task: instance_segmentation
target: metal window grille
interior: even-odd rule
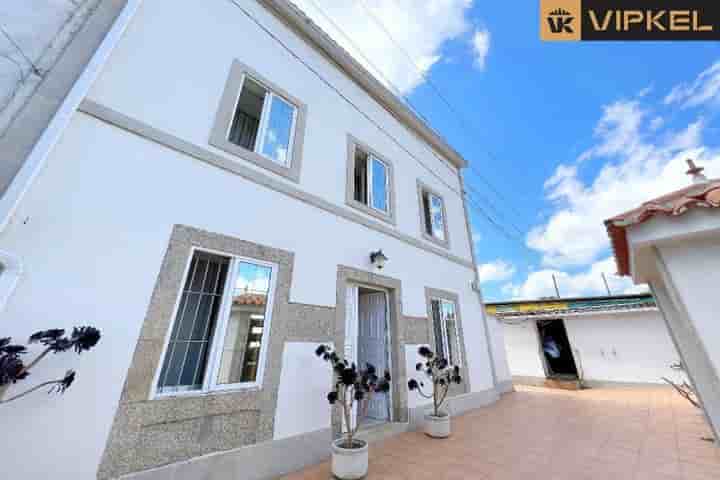
[[[208,358],[230,263],[230,258],[203,252],[196,252],[191,262],[174,323],[158,385],[158,392],[169,392],[201,389],[205,378]]]

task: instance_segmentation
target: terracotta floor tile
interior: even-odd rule
[[[667,388],[621,388],[562,391],[531,387],[517,387],[516,392],[506,395],[496,404],[453,418],[453,437],[443,440],[432,439],[419,432],[408,432],[371,445],[368,479],[401,480],[609,480],[720,480],[720,449],[700,439],[710,433],[701,413]],[[289,480],[327,480],[330,476],[330,464],[326,462],[282,478]]]

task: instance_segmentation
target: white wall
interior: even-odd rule
[[[510,372],[514,376],[545,377],[545,372],[538,351],[538,335],[534,322],[526,321],[521,322],[512,320],[513,323],[504,324],[504,336],[508,363]]]
[[[331,427],[331,406],[326,400],[332,376],[330,364],[317,357],[314,352],[320,344],[307,342],[287,342],[284,346],[282,361],[282,366],[275,419],[274,439],[279,439]]]
[[[579,352],[579,359],[586,380],[637,383],[663,383],[662,376],[681,381],[684,376],[668,366],[680,361],[659,311],[619,313],[564,317],[564,321],[571,347]],[[518,325],[505,325],[505,336],[510,367],[513,375],[522,376],[545,377],[534,321],[524,321]]]
[[[659,250],[663,260],[666,264],[673,282],[695,328],[716,371],[720,373],[720,321],[718,296],[720,292],[720,239],[717,235],[713,238],[687,240],[678,245],[660,246]]]
[[[648,312],[631,312],[586,316],[565,317],[565,325],[572,348],[579,350],[584,375],[586,380],[639,383],[663,383],[662,376],[677,380],[683,377],[668,366],[680,361],[659,310]]]
[[[490,341],[491,351],[493,358],[497,383],[499,383],[511,381],[510,367],[508,361],[508,357],[506,349],[504,326],[495,316],[486,314]]]
[[[402,281],[404,314],[426,316],[424,287],[434,287],[458,293],[474,392],[492,388],[481,305],[471,286],[473,270],[270,190],[235,175],[79,113],[75,115],[8,227],[0,236],[0,249],[19,258],[25,270],[0,319],[0,333],[21,340],[40,329],[90,324],[102,329],[103,338],[96,349],[79,357],[72,354],[53,356],[32,372],[35,382],[60,376],[69,368],[78,369],[77,381],[63,397],[36,394],[0,409],[3,433],[0,443],[0,462],[6,472],[22,473],[24,478],[46,478],[49,471],[57,479],[94,479],[173,224],[184,224],[296,253],[290,296],[292,302],[335,306],[337,265],[369,269],[369,252],[381,247],[390,259],[383,273]],[[321,83],[246,20],[228,1],[178,2],[159,0],[144,3],[91,93],[92,99],[206,148],[212,122],[231,61],[237,57],[309,104],[301,187],[340,205],[344,202],[346,132],[350,132],[395,162],[399,227],[404,233],[420,236],[416,182],[417,177],[446,195],[452,253],[471,259],[461,200],[456,198],[360,116],[336,98]],[[437,162],[422,144],[308,47],[284,31],[281,36],[342,87],[415,152],[429,162]],[[282,436],[321,424],[319,411],[298,423],[287,416],[305,414],[283,401],[278,417]],[[248,5],[265,23],[280,28],[277,21],[249,1]],[[453,171],[435,164],[449,182],[458,182]],[[289,346],[284,354],[297,359],[298,346]],[[292,390],[298,387],[286,381],[284,388]]]

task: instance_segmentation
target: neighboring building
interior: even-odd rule
[[[605,222],[614,250],[619,274],[631,276],[635,284],[644,283],[649,284],[692,383],[703,405],[705,413],[717,440],[720,432],[720,325],[719,317],[720,301],[718,294],[720,283],[720,179],[709,180],[703,174],[702,169],[689,160],[690,168],[687,173],[693,177],[693,185],[646,202],[637,208],[609,219]]]
[[[33,395],[2,407],[1,464],[4,473],[25,479],[106,479],[143,471],[139,478],[269,478],[324,458],[339,424],[326,400],[331,378],[329,366],[313,355],[319,343],[332,343],[360,363],[369,361],[392,371],[392,389],[387,402],[373,405],[372,418],[396,431],[413,427],[427,404],[406,388],[419,345],[430,344],[462,367],[464,382],[450,400],[455,412],[486,405],[512,386],[494,371],[506,371],[499,332],[486,322],[478,285],[461,175],[466,160],[286,0],[180,2],[103,2],[45,79],[40,91],[51,90],[58,75],[67,81],[51,122],[37,123],[42,116],[20,115],[27,130],[14,126],[10,132],[43,132],[24,160],[0,198],[0,335],[23,339],[36,330],[90,324],[102,329],[103,339],[93,351],[80,357],[65,355],[39,365],[31,374],[37,381],[76,367],[78,380],[63,396]],[[382,269],[370,257],[380,249],[389,258]],[[33,97],[26,108],[45,104],[44,97]]]
[[[665,324],[652,296],[648,294],[602,297],[572,298],[488,303],[486,309],[488,316],[499,320],[503,326],[508,361],[514,384],[545,385],[547,379],[575,382],[581,378],[586,386],[617,384],[662,383],[662,376],[678,382],[684,376],[670,366],[678,363],[679,358],[668,334]]]

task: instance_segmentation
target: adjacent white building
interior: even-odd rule
[[[634,209],[611,218],[605,222],[614,250],[619,274],[630,276],[636,284],[645,283],[649,284],[690,379],[704,408],[705,413],[716,439],[720,439],[720,333],[718,289],[720,280],[720,179],[706,179],[702,169],[688,159],[689,169],[686,173],[694,180],[690,186],[646,202]]]
[[[567,298],[489,303],[486,308],[489,317],[502,323],[509,367],[515,384],[546,385],[548,379],[581,383],[585,386],[631,385],[664,383],[663,377],[679,383],[685,377],[679,369],[679,358],[654,299],[650,294],[605,297]]]
[[[0,461],[6,474],[27,479],[83,479],[98,478],[226,475],[230,478],[270,478],[327,457],[331,436],[340,427],[325,399],[330,383],[330,368],[313,355],[319,343],[333,343],[356,361],[390,369],[394,380],[387,401],[374,407],[372,417],[396,431],[412,427],[425,405],[405,387],[420,344],[429,344],[461,366],[465,381],[450,401],[455,412],[490,404],[511,387],[496,322],[486,322],[479,290],[462,184],[463,157],[286,0],[179,2],[130,0],[100,3],[5,134],[2,155],[12,160],[3,171],[0,212],[0,335],[22,340],[37,330],[89,324],[100,328],[104,337],[89,354],[59,356],[39,365],[31,374],[38,382],[75,367],[78,380],[62,397],[37,394],[1,407]]]

